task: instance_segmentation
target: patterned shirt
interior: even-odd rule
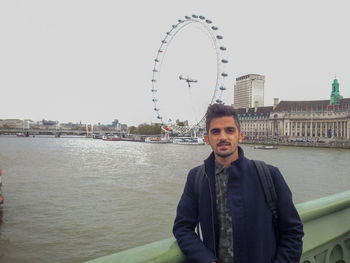
[[[227,195],[228,173],[228,169],[215,160],[215,171],[216,207],[216,211],[218,216],[219,226],[219,230],[218,257],[220,263],[233,263],[233,236],[232,219],[231,212],[229,207]]]

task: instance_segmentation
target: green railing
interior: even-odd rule
[[[350,263],[350,191],[345,192],[296,205],[304,225],[303,253],[301,263]],[[186,262],[185,258],[173,237],[168,239],[159,241],[114,254],[88,261],[88,263],[139,263],[143,262],[164,263],[182,263]]]

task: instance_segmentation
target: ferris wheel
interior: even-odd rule
[[[179,33],[179,32],[192,25],[199,25],[207,34],[211,40],[213,50],[215,51],[216,69],[215,83],[206,94],[208,103],[207,102],[206,107],[215,103],[223,103],[223,93],[226,89],[225,82],[228,75],[225,71],[225,68],[228,61],[225,56],[227,49],[222,43],[223,41],[223,36],[218,33],[219,28],[213,24],[213,22],[203,16],[193,15],[191,16],[185,16],[185,19],[179,19],[176,24],[173,24],[162,40],[160,46],[157,51],[152,72],[152,100],[157,119],[161,122],[163,131],[168,132],[187,133],[195,128],[203,128],[205,125],[205,118],[204,113],[192,123],[187,125],[179,125],[172,120],[162,108],[159,92],[162,91],[163,86],[159,84],[158,80],[160,79],[162,66],[165,60],[168,49],[171,44]],[[178,79],[184,83],[184,85],[188,85],[188,89],[190,90],[192,85],[200,85],[200,80],[180,75],[179,73]]]

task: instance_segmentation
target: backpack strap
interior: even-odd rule
[[[202,164],[198,169],[195,176],[194,186],[194,190],[196,198],[197,204],[199,204],[200,194],[201,185],[204,177],[205,169],[204,164]],[[200,222],[199,224],[199,221],[196,227],[196,230],[197,234],[201,240]]]
[[[254,163],[258,172],[259,179],[264,191],[266,201],[272,213],[273,219],[273,223],[276,230],[277,230],[278,222],[278,218],[277,203],[278,199],[275,188],[274,183],[270,172],[265,162],[256,160],[253,160]]]

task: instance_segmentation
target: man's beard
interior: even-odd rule
[[[222,157],[220,158],[225,158],[230,156],[235,152],[231,151],[233,152],[226,153],[222,153],[216,152],[217,156]]]
[[[225,158],[230,156],[235,152],[233,151],[226,153],[221,153],[218,151],[216,152],[217,156],[218,156],[222,158]],[[217,144],[218,147],[224,144],[229,144],[227,145],[231,146],[231,143],[226,141],[224,141]]]

